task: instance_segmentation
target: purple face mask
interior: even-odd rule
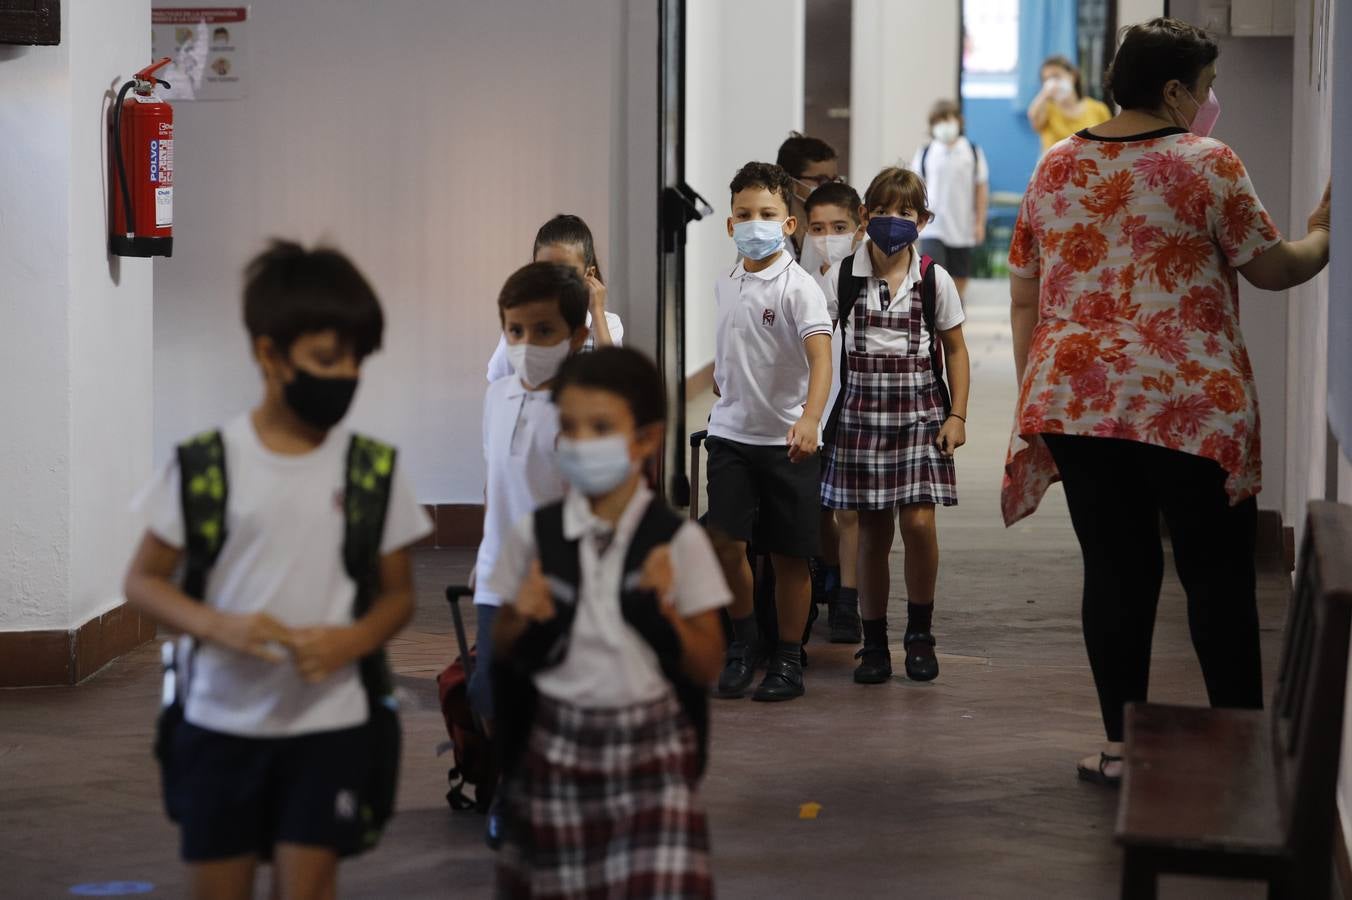
[[[1205,101],[1198,104],[1198,108],[1189,129],[1195,134],[1205,137],[1211,134],[1220,115],[1220,105],[1213,89],[1209,89],[1208,95]],[[1190,93],[1190,98],[1196,100]]]

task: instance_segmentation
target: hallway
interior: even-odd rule
[[[1116,795],[1075,781],[1074,760],[1094,750],[1101,735],[1097,706],[1078,629],[1079,556],[1059,492],[1054,490],[1038,515],[1007,532],[999,521],[998,490],[1014,395],[1005,284],[978,281],[971,286],[966,331],[975,369],[968,446],[958,457],[961,506],[939,516],[943,561],[935,626],[944,673],[934,685],[897,680],[873,688],[852,684],[853,648],[811,642],[807,697],[786,706],[716,701],[711,767],[703,794],[712,820],[718,889],[723,897],[1092,898],[1116,896],[1120,856],[1111,839]],[[79,687],[0,691],[0,817],[6,838],[0,845],[0,895],[26,899],[65,896],[77,883],[123,881],[153,882],[153,896],[184,896],[174,830],[163,817],[149,743],[159,679],[156,647],[148,644]],[[482,818],[448,811],[443,799],[447,758],[432,755],[444,736],[432,678],[453,654],[442,587],[465,576],[470,555],[466,552],[424,552],[417,559],[419,607],[414,624],[390,649],[406,695],[401,811],[377,852],[344,868],[345,898],[488,897],[492,871],[480,838]],[[1169,573],[1157,626],[1153,699],[1198,703],[1204,695],[1188,640],[1181,591]],[[1288,580],[1274,563],[1261,573],[1265,658],[1271,675]],[[1259,897],[1260,887],[1165,879],[1163,897]],[[816,819],[799,818],[805,803],[821,804]]]

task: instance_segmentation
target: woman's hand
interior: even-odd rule
[[[1308,231],[1321,230],[1325,232],[1330,231],[1331,211],[1331,178],[1327,185],[1320,202],[1310,216],[1308,220]]]

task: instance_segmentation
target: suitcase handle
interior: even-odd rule
[[[467,679],[472,676],[474,665],[469,649],[463,618],[460,606],[460,600],[464,597],[472,597],[474,592],[468,585],[449,585],[445,592],[448,604],[450,608],[460,655]]]

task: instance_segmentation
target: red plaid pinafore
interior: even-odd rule
[[[915,504],[957,505],[956,474],[953,458],[941,454],[935,443],[945,416],[943,399],[926,343],[922,342],[923,315],[920,280],[912,286],[908,303],[892,309],[886,280],[868,278],[852,311],[852,340],[843,381],[839,422],[827,453],[822,485],[822,504],[833,509],[880,510]],[[865,333],[872,328],[906,331],[907,355],[869,353]],[[876,281],[882,310],[868,309],[867,281]]]

